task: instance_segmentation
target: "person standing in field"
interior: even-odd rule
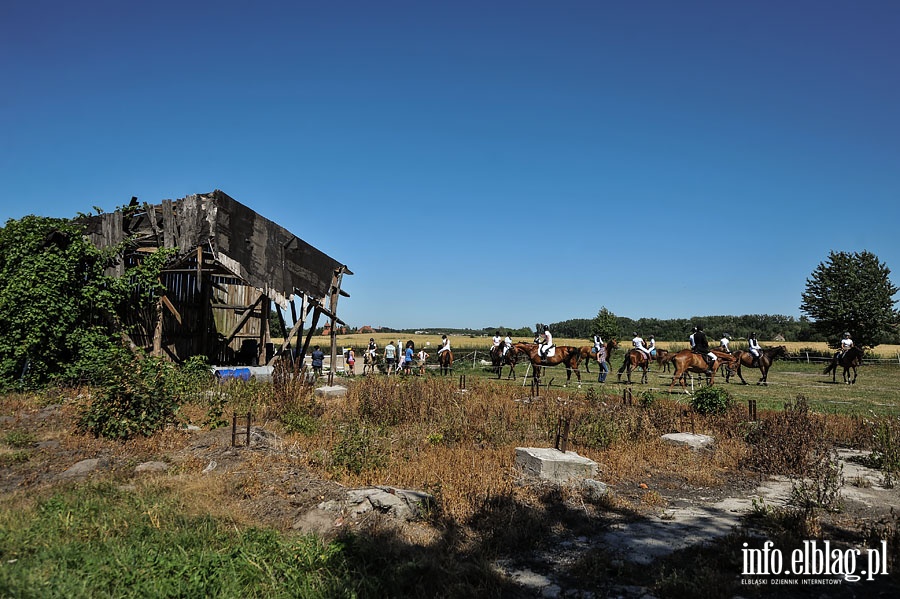
[[[349,376],[355,376],[355,353],[352,347],[347,350],[346,360],[348,369]]]
[[[417,363],[419,370],[419,375],[424,375],[425,373],[426,363],[428,356],[423,346],[417,354]]]
[[[317,344],[313,350],[311,356],[313,372],[315,377],[321,377],[323,369],[324,353]]]
[[[404,355],[403,367],[404,373],[408,375],[412,373],[412,369],[414,358],[414,343],[410,339],[407,343]]]
[[[730,353],[729,346],[730,338],[729,340],[729,336],[726,332],[720,340],[720,349],[726,353]]]
[[[396,366],[396,357],[397,347],[396,349],[390,340],[385,348],[384,354],[385,360],[385,370],[388,375],[392,374]]]
[[[597,359],[600,369],[598,380],[597,381],[604,384],[610,369],[608,361],[607,351],[605,346],[601,345],[597,351]]]

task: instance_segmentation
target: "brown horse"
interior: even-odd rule
[[[502,373],[504,365],[508,365],[510,369],[507,379],[516,379],[515,370],[519,357],[519,352],[514,343],[507,351],[505,355],[502,352],[502,346],[495,357],[493,349],[491,353],[493,366],[496,370],[498,379],[502,378]]]
[[[756,385],[767,385],[767,378],[768,372],[774,361],[778,357],[785,358],[789,358],[790,354],[784,344],[776,347],[761,349],[758,361],[754,365],[754,357],[749,351],[741,350],[731,352],[735,358],[737,363],[737,374],[744,385],[748,384],[744,379],[742,375],[742,366],[753,368],[759,367],[761,377]],[[726,383],[732,375],[732,370],[726,370]]]
[[[704,355],[695,353],[688,349],[684,349],[675,354],[669,360],[674,362],[675,370],[669,392],[671,393],[676,381],[680,381],[683,390],[688,393],[685,381],[687,372],[694,372],[703,374],[707,374],[709,386],[713,384],[718,363],[724,364],[730,368],[736,361],[735,357],[730,354],[714,350],[711,351],[717,358],[717,364],[711,368],[707,363]]]
[[[862,364],[862,360],[864,353],[862,349],[855,346],[849,349],[839,358],[833,357],[831,363],[824,369],[823,374],[833,372],[833,382],[836,382],[836,374],[838,365],[843,367],[843,381],[848,384],[854,384],[856,381],[858,367]],[[851,380],[849,372],[851,369],[853,373]]]
[[[631,384],[631,375],[632,371],[638,368],[642,369],[641,383],[645,385],[648,381],[648,372],[650,365],[650,358],[643,352],[635,348],[627,351],[624,358],[623,364],[617,372],[617,380],[621,382],[621,377],[622,373],[627,371],[627,382]]]
[[[364,354],[364,360],[363,375],[374,374],[376,373],[376,367],[375,360],[371,352],[367,351]]]
[[[662,372],[669,372],[671,368],[671,364],[669,359],[668,359],[671,354],[668,350],[657,348],[656,347],[655,352],[656,352],[655,359]]]
[[[513,345],[519,353],[520,352],[528,357],[534,369],[534,378],[537,384],[540,384],[541,366],[554,366],[560,364],[566,365],[566,386],[571,378],[571,373],[574,371],[577,377],[578,383],[582,382],[579,369],[579,363],[581,356],[579,348],[572,346],[555,346],[555,351],[554,355],[544,359],[540,355],[538,343],[524,343],[520,342]]]
[[[597,359],[597,354],[594,350],[594,345],[588,345],[579,347],[580,357],[579,359],[584,361],[586,372],[590,373],[589,364]],[[605,344],[607,352],[607,362],[609,362],[612,351],[618,347],[618,343],[613,339]]]
[[[438,357],[438,362],[440,367],[440,371],[441,375],[451,374],[452,371],[453,357],[452,351],[448,349],[448,350],[439,352]]]

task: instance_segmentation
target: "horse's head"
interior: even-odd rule
[[[779,357],[787,359],[791,357],[791,356],[785,345],[781,345],[776,347],[773,357]]]

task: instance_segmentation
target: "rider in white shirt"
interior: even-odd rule
[[[845,332],[840,344],[840,350],[836,357],[839,359],[851,348],[855,345],[854,344],[850,336],[850,332]]]
[[[544,327],[543,334],[543,341],[539,345],[540,356],[545,359],[547,354],[553,345],[552,335],[551,334],[548,327]]]
[[[748,338],[748,344],[749,350],[753,358],[753,367],[758,367],[758,362],[761,352],[761,347],[757,341],[755,332],[751,332],[750,336]]]
[[[644,345],[643,339],[639,336],[637,332],[633,332],[634,337],[632,341],[634,348],[640,351],[647,359],[649,364],[650,358],[650,353],[648,349]]]
[[[729,346],[730,339],[726,332],[720,340],[720,347],[722,351],[726,353],[730,353]]]
[[[506,356],[509,350],[513,346],[513,342],[508,333],[503,340],[502,351],[502,356]]]
[[[444,351],[450,351],[450,344],[449,340],[446,335],[442,335],[442,344],[437,353],[438,357]]]
[[[604,343],[600,335],[596,333],[593,337],[593,344],[592,353],[597,354]]]
[[[655,336],[651,335],[647,344],[647,350],[651,358],[655,358],[656,354],[656,347]]]

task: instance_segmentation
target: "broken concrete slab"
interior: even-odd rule
[[[347,387],[339,385],[326,386],[320,387],[315,390],[315,395],[318,396],[328,398],[344,397],[347,393]]]
[[[691,449],[696,450],[711,447],[714,442],[714,438],[706,435],[690,433],[671,433],[662,435],[662,439],[670,444],[690,447]]]
[[[521,447],[516,449],[516,465],[527,475],[537,477],[545,480],[562,483],[568,482],[574,479],[582,479],[591,478],[596,475],[598,468],[597,463],[572,451],[563,452],[554,448],[533,448]]]

